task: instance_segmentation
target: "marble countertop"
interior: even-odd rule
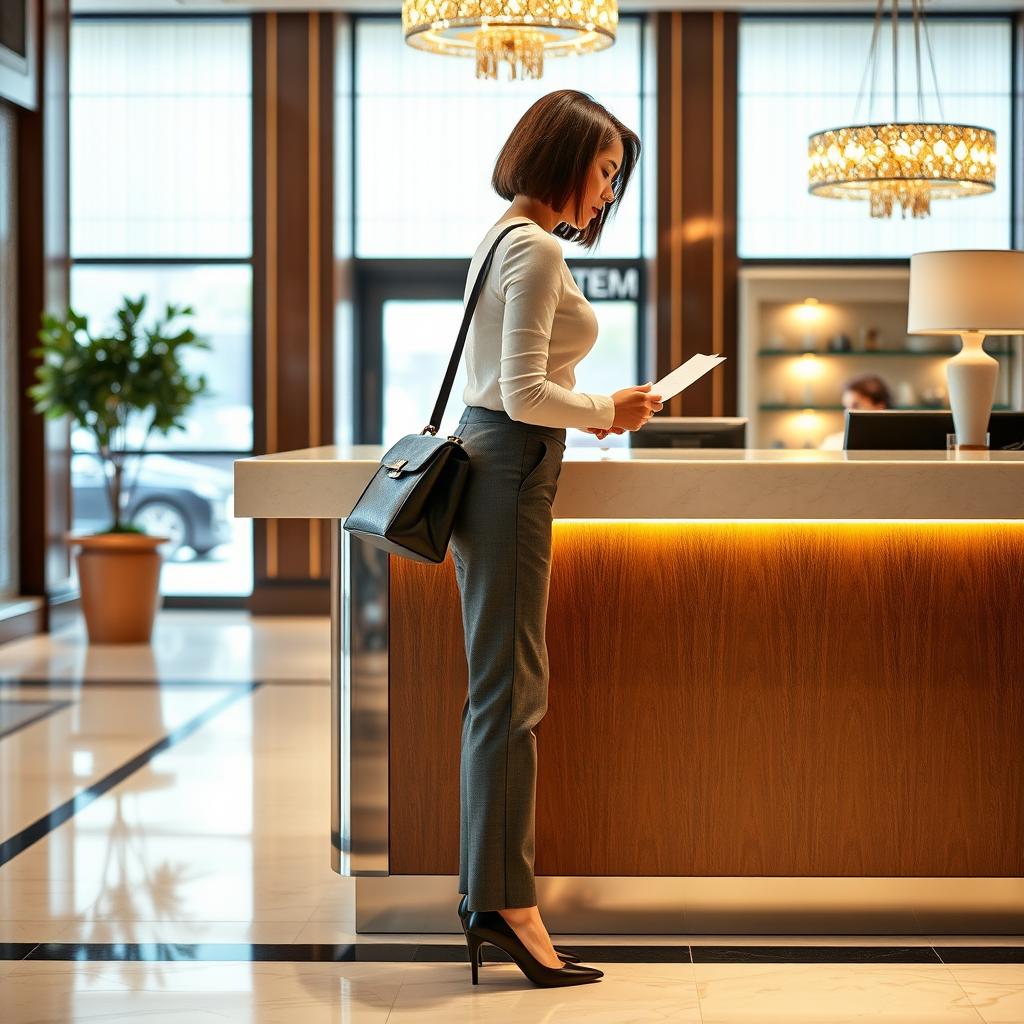
[[[817,451],[810,450],[594,448],[569,446],[565,453],[554,510],[555,518],[648,519],[771,519],[826,520],[919,519],[957,520],[980,519],[1024,520],[1024,452]],[[356,502],[388,447],[379,445],[317,447],[235,460],[234,516],[257,518],[344,518]]]

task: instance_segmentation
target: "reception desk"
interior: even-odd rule
[[[549,711],[536,730],[539,761],[535,868],[544,920],[553,932],[654,933],[1021,933],[1024,923],[1024,453],[608,450],[568,448],[556,498],[547,638],[550,663]],[[388,556],[346,535],[340,526],[385,452],[384,447],[320,447],[236,461],[235,516],[325,518],[332,520],[332,851],[335,870],[355,876],[358,931],[457,931],[459,734],[467,676],[459,600],[451,557],[437,567]]]

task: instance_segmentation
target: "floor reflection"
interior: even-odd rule
[[[333,874],[329,846],[329,630],[327,620],[247,621],[236,613],[160,613],[160,639],[149,656],[85,650],[83,633],[0,646],[0,699],[66,705],[0,739],[0,844],[26,833],[26,842],[0,863],[0,1022],[7,1024],[47,1021],[226,1021],[369,1022],[488,1020],[496,1024],[587,1019],[587,1023],[667,1021],[806,1020],[1024,1021],[1024,939],[947,939],[947,946],[999,945],[953,963],[867,962],[885,957],[865,951],[857,963],[744,963],[742,948],[726,963],[687,960],[686,937],[640,936],[628,951],[621,936],[562,936],[605,967],[603,982],[571,991],[534,989],[511,964],[489,963],[473,989],[460,935],[355,935],[352,880]],[[814,937],[814,945],[878,945],[879,936]],[[739,945],[787,945],[787,937],[737,938]],[[82,683],[75,671],[86,664],[93,681]],[[904,945],[903,937],[885,937],[884,945]]]

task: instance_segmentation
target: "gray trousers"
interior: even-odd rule
[[[548,665],[545,631],[550,578],[552,507],[565,446],[565,429],[517,422],[503,412],[469,405],[457,429],[470,456],[470,473],[458,510],[451,545],[460,594],[468,669],[468,691],[463,709],[460,772],[460,893],[468,893],[468,909],[480,911],[537,904],[533,871],[537,752],[534,728],[547,711]]]

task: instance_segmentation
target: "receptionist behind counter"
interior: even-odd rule
[[[891,408],[892,401],[889,387],[881,377],[875,374],[863,374],[852,378],[845,383],[841,399],[844,409],[865,410],[881,410]],[[842,450],[844,446],[844,429],[826,436],[819,445],[819,450]]]

